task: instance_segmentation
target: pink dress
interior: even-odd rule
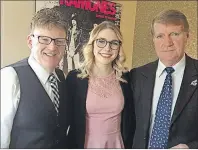
[[[89,80],[89,84],[86,103],[87,114],[86,115],[86,128],[85,143],[84,147],[87,148],[124,148],[123,141],[121,135],[120,129],[121,119],[121,111],[123,110],[124,104],[124,99],[120,85],[118,80],[116,80],[114,72],[111,73],[111,74],[105,77],[98,77],[90,78]]]

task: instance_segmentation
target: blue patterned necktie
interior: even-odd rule
[[[172,77],[171,75],[174,71],[175,70],[171,67],[170,67],[165,68],[165,69],[167,73],[162,90],[160,96],[157,107],[154,123],[150,139],[149,144],[149,148],[152,149],[160,149],[167,148],[168,139],[169,133],[169,129],[171,121],[171,111],[173,95],[172,92]]]
[[[57,113],[58,115],[59,101],[59,95],[58,86],[58,82],[54,74],[51,74],[48,79],[50,83],[52,90],[52,94],[53,92],[54,97],[53,101],[52,101],[55,107]]]

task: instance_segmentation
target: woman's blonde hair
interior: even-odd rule
[[[122,43],[123,40],[122,35],[120,29],[113,23],[109,21],[105,21],[95,27],[91,32],[90,37],[87,44],[85,46],[83,50],[84,61],[83,62],[80,66],[79,71],[80,69],[80,73],[78,75],[79,78],[85,78],[90,76],[92,67],[93,67],[94,61],[94,55],[93,50],[94,46],[94,42],[96,39],[100,31],[104,30],[105,29],[110,29],[114,31],[118,38]],[[119,80],[123,82],[127,82],[122,77],[123,72],[125,72],[128,70],[124,67],[124,63],[126,59],[123,49],[122,45],[121,44],[118,55],[112,63],[112,66],[115,71],[116,77]]]

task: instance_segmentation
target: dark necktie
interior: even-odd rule
[[[52,94],[53,92],[54,97],[53,101],[52,101],[55,107],[57,113],[58,115],[59,101],[59,95],[58,86],[58,82],[54,74],[52,74],[48,77],[50,78],[48,79],[50,83],[52,90]]]
[[[173,95],[172,92],[172,77],[171,75],[174,71],[175,70],[171,67],[170,67],[165,68],[165,69],[167,73],[162,90],[160,96],[157,107],[155,117],[154,123],[150,139],[149,144],[149,148],[154,149],[160,149],[167,148],[168,139],[169,133],[169,129],[171,121],[171,112]]]

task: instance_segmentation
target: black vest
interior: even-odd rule
[[[10,148],[58,148],[60,135],[59,124],[59,120],[56,113],[55,108],[50,98],[43,87],[35,73],[29,65],[27,59],[25,59],[12,65],[11,65],[15,70],[18,76],[20,85],[20,100],[16,114],[14,118],[11,134]],[[64,81],[64,75],[60,70],[56,70],[56,72],[60,80],[60,81]],[[58,83],[60,95],[60,101],[63,99],[62,94],[63,96],[62,89],[62,82]]]

